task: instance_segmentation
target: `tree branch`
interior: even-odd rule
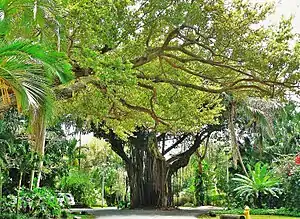
[[[111,145],[112,150],[120,156],[127,166],[131,164],[131,160],[129,158],[126,154],[124,150],[124,146],[125,142],[118,138],[116,134],[111,130],[108,131],[108,133],[101,129],[97,128],[93,129],[95,137],[107,139]]]
[[[189,135],[190,134],[185,134],[171,146],[165,150],[163,150],[165,151],[161,154],[164,155],[168,153],[173,149],[175,148],[185,140]]]
[[[169,163],[170,167],[170,173],[172,174],[178,170],[178,169],[187,165],[192,154],[198,149],[202,142],[206,139],[215,131],[221,130],[222,126],[218,125],[210,125],[201,132],[196,135],[195,140],[193,144],[188,150],[169,159],[166,161]]]
[[[155,77],[147,75],[140,75],[142,74],[136,76],[139,77],[137,78],[151,80],[152,82],[159,83],[167,83],[173,85],[177,85],[183,87],[189,88],[205,92],[212,93],[220,93],[228,91],[239,90],[248,89],[252,89],[259,90],[265,93],[269,94],[270,92],[256,85],[243,85],[231,87],[227,87],[220,89],[216,89],[208,88],[201,86],[193,84],[183,82],[171,79],[163,78],[159,77]]]
[[[134,105],[127,103],[124,99],[120,99],[120,102],[125,106],[128,108],[133,110],[142,112],[147,114],[151,116],[158,125],[160,123],[167,126],[171,126],[166,122],[164,121],[155,114],[155,112],[144,107]]]

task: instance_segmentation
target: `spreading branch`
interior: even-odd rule
[[[189,135],[190,134],[185,134],[179,138],[173,145],[169,147],[165,150],[164,151],[162,154],[164,155],[168,153],[182,143]]]
[[[187,165],[192,154],[196,152],[196,151],[200,146],[205,139],[209,138],[211,134],[215,131],[221,130],[222,126],[218,125],[210,125],[202,131],[195,136],[195,139],[193,144],[189,149],[184,152],[170,158],[166,161],[169,163],[170,168],[170,172],[171,174],[177,171],[178,169]]]

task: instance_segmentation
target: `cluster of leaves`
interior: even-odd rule
[[[76,203],[80,203],[86,206],[91,206],[95,204],[96,204],[97,193],[95,191],[95,187],[94,183],[90,180],[91,178],[90,173],[83,170],[81,171],[76,169],[71,171],[70,171],[69,175],[62,178],[60,182],[59,186],[62,191],[70,193],[74,196],[75,200]]]
[[[286,207],[287,208],[291,210],[298,210],[300,207],[299,197],[300,193],[299,189],[296,188],[300,188],[300,168],[299,166],[295,166],[288,176],[284,175],[282,179],[283,183],[284,195],[283,197],[284,203]]]
[[[212,205],[221,206],[225,205],[226,201],[225,196],[225,192],[228,190],[226,172],[226,167],[228,164],[228,157],[221,148],[216,145],[218,144],[210,144],[208,150],[206,157],[203,161],[199,162],[199,158],[195,160],[193,165],[194,167],[194,176],[193,189],[195,193],[195,199],[197,205]]]
[[[274,160],[278,159],[281,155],[295,154],[300,151],[300,122],[299,124],[300,118],[299,106],[295,103],[290,103],[285,106],[276,114],[277,118],[274,122],[273,128],[274,132],[274,136],[270,135],[265,137],[265,143],[266,147],[265,149],[266,157],[270,160]],[[268,153],[270,156],[266,156]]]
[[[108,206],[115,206],[117,200],[123,200],[126,188],[125,177],[125,169],[122,160],[116,153],[112,151],[109,144],[103,140],[100,140],[94,137],[86,146],[85,150],[81,150],[85,157],[82,161],[82,168],[83,168],[91,173],[91,179],[94,183],[96,187],[101,188],[103,182],[104,184],[104,196]],[[104,182],[102,181],[104,176]]]
[[[0,160],[2,171],[0,174],[2,175],[2,183],[5,183],[6,193],[8,193],[7,189],[8,190],[13,190],[12,188],[16,186],[17,180],[8,181],[10,170],[14,170],[16,174],[16,172],[20,172],[25,173],[34,168],[35,168],[34,163],[40,159],[39,156],[30,149],[30,143],[26,134],[27,127],[28,123],[28,119],[20,114],[14,109],[11,109],[5,113],[0,121],[0,135],[1,143],[0,145],[1,149],[0,156]]]
[[[0,213],[0,219],[28,219],[28,216],[19,214],[11,213]]]
[[[270,195],[278,198],[278,195],[283,191],[279,187],[280,179],[276,177],[272,171],[270,171],[267,164],[261,165],[263,164],[259,162],[255,164],[254,170],[248,165],[249,172],[249,176],[245,176],[240,174],[235,174],[236,178],[231,179],[237,183],[237,187],[233,190],[240,196],[244,198],[246,202],[252,203],[261,208],[263,207],[263,200],[264,196]]]
[[[61,214],[61,207],[54,192],[46,188],[36,188],[31,191],[27,189],[23,188],[20,193],[20,201],[19,212],[27,217],[38,218],[58,218]],[[13,214],[15,212],[17,203],[17,196],[10,195],[5,198],[1,200],[1,212]]]

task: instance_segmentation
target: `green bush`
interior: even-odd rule
[[[194,204],[189,202],[188,202],[184,204],[183,207],[194,207]]]
[[[55,193],[50,190],[46,188],[36,188],[31,191],[27,189],[22,188],[20,192],[19,205],[19,210],[18,208],[19,213],[26,215],[26,218],[56,218],[60,217],[61,213],[61,208],[58,201]],[[17,197],[13,195],[10,195],[0,201],[0,212],[4,215],[3,218],[18,218],[14,213],[16,212],[17,201]],[[22,218],[22,216],[19,217]]]
[[[193,203],[194,201],[194,194],[191,192],[187,190],[184,191],[180,193],[178,198],[174,198],[175,204],[178,206],[184,206],[185,203]]]
[[[63,218],[67,218],[68,216],[68,212],[64,210],[65,211],[62,211],[61,217]]]
[[[19,215],[12,213],[13,214],[9,213],[3,213],[5,214],[0,214],[0,219],[28,219],[28,218],[27,216],[18,214]]]
[[[29,216],[39,218],[56,218],[60,217],[61,213],[61,206],[60,206],[55,193],[52,191],[46,188],[36,188],[31,191],[27,189],[22,189],[20,193],[20,212]]]
[[[69,176],[63,178],[60,183],[60,187],[63,192],[67,192],[72,194],[74,197],[76,203],[80,203],[89,206],[96,204],[96,196],[95,187],[93,183],[91,182],[89,174],[83,171],[79,171],[75,170],[77,171],[71,171],[69,175]]]
[[[0,212],[3,213],[14,213],[16,208],[17,201],[17,197],[13,195],[9,195],[5,198],[2,198],[0,201]]]
[[[300,195],[300,189],[296,189],[296,188],[300,188],[300,167],[298,166],[299,167],[295,167],[291,170],[289,175],[283,178],[284,179],[283,183],[284,191],[284,201],[285,207],[289,209],[294,210],[300,209],[300,203],[299,199]]]
[[[211,194],[209,197],[211,205],[218,206],[225,206],[226,202],[226,194],[224,193],[220,193],[222,194]]]

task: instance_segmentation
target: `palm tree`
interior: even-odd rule
[[[275,118],[275,114],[282,106],[279,102],[273,99],[251,98],[247,98],[242,101],[238,101],[231,96],[230,95],[226,95],[227,100],[229,100],[229,111],[228,126],[232,151],[233,163],[236,170],[237,168],[237,161],[239,161],[245,175],[248,174],[242,158],[242,157],[238,143],[238,136],[236,133],[236,129],[235,120],[238,113],[243,115],[247,117],[251,121],[245,126],[247,127],[254,126],[254,133],[257,133],[257,143],[259,146],[260,152],[262,155],[263,145],[263,133],[267,133],[265,135],[272,137],[274,136],[273,125]]]
[[[41,42],[49,44],[53,43],[53,39],[56,37],[57,41],[56,43],[58,53],[60,50],[60,25],[58,13],[56,13],[59,6],[58,2],[51,0],[3,0],[0,4],[0,9],[3,13],[3,25],[0,26],[9,31],[3,32],[6,36],[7,39],[15,39],[15,34]],[[35,146],[34,150],[42,156],[43,158],[45,145],[46,125],[46,115],[49,114],[50,102],[42,104],[38,107],[32,108],[31,112],[32,118],[32,135],[34,138]],[[52,61],[45,63],[53,67],[55,71],[52,71],[50,75],[47,75],[46,80],[48,76],[52,77],[53,73],[58,72],[57,70],[62,70],[61,66],[55,66],[56,64],[63,63],[53,59]],[[63,83],[67,78],[63,77],[71,75],[64,72],[59,72],[58,76]],[[39,169],[37,185],[38,187],[41,177],[41,169],[43,165],[42,160],[39,163]],[[31,182],[33,181],[34,175],[34,170],[31,175]],[[24,28],[24,25],[19,25],[26,23],[27,28]],[[44,56],[41,63],[45,64]],[[44,94],[49,94],[49,92],[44,92]],[[32,14],[32,17],[27,15]],[[32,188],[32,183],[30,187]]]
[[[237,187],[233,190],[238,193],[236,194],[242,197],[247,201],[253,199],[259,208],[262,208],[263,195],[270,195],[278,198],[278,194],[280,194],[282,190],[278,187],[280,180],[275,176],[274,176],[273,172],[268,170],[267,164],[263,165],[259,162],[255,164],[254,171],[248,165],[249,173],[249,177],[244,175],[239,174],[235,174],[236,177],[231,180],[237,182]]]
[[[20,111],[28,111],[32,119],[31,120],[32,133],[34,137],[35,149],[40,155],[43,155],[44,150],[46,118],[51,112],[51,105],[54,95],[52,92],[51,87],[54,76],[58,76],[61,82],[67,82],[71,77],[70,65],[67,63],[64,54],[45,49],[39,44],[24,40],[18,40],[11,42],[7,42],[4,38],[0,42],[0,88],[2,103],[5,106],[10,105],[15,103]]]

